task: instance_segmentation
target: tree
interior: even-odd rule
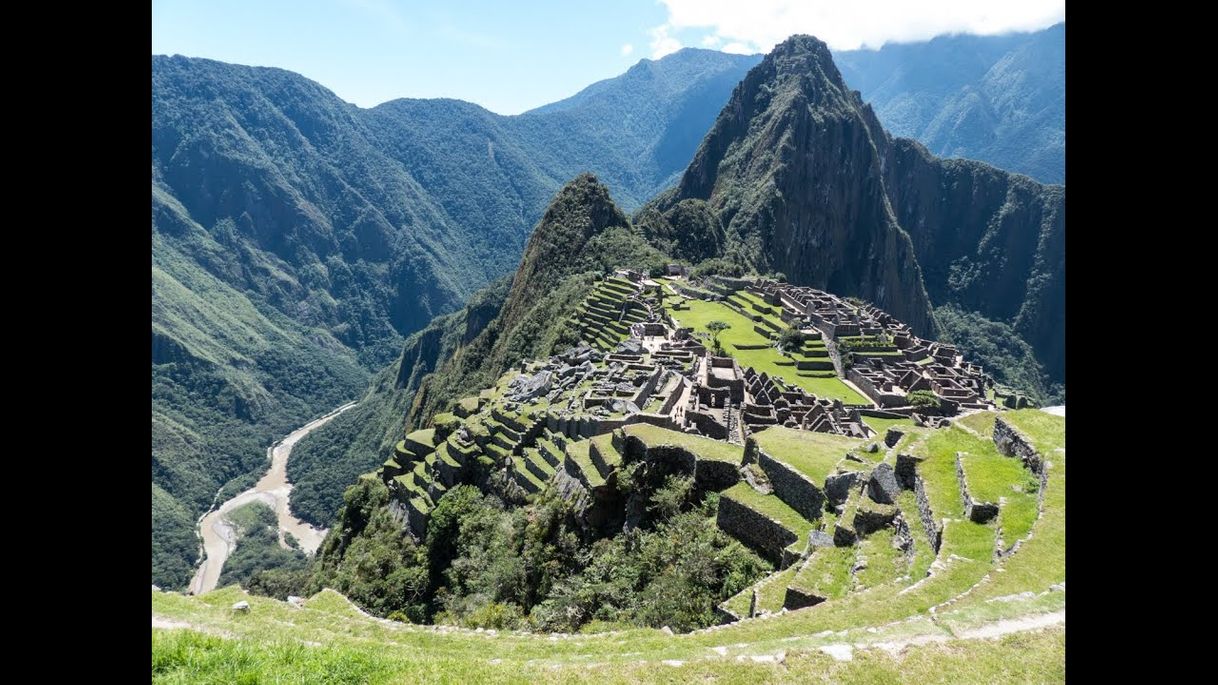
[[[909,392],[908,399],[911,406],[920,409],[937,411],[941,409],[941,400],[932,392],[924,390]]]
[[[792,326],[787,328],[781,332],[779,339],[779,346],[783,349],[789,351],[794,351],[799,349],[802,344],[803,336],[799,329]]]
[[[707,329],[712,333],[713,339],[714,351],[716,355],[722,356],[723,349],[719,339],[719,335],[722,331],[730,328],[731,326],[725,322],[719,320],[715,320],[707,323]]]

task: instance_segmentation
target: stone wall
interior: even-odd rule
[[[936,553],[940,550],[942,538],[942,524],[937,520],[930,506],[921,477],[916,477],[914,490],[920,518],[929,539]]]
[[[773,562],[781,565],[784,557],[784,549],[798,540],[798,535],[778,523],[728,497],[721,497],[719,503],[717,524],[720,529],[758,551]]]
[[[997,416],[993,430],[993,440],[999,452],[1005,455],[1020,458],[1028,469],[1039,475],[1042,470],[1041,457],[1028,439],[1000,416]]]
[[[825,482],[825,494],[831,504],[835,507],[841,507],[849,497],[851,489],[859,483],[862,477],[859,472],[848,471],[829,475]]]
[[[759,465],[765,473],[773,488],[773,493],[793,509],[809,520],[816,520],[822,515],[825,502],[825,495],[812,481],[791,467],[773,458],[762,450],[757,448],[756,452]]]

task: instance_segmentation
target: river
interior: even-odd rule
[[[236,531],[226,518],[230,512],[253,501],[261,501],[275,511],[278,521],[280,543],[286,547],[285,533],[291,533],[298,541],[302,549],[309,555],[314,554],[326,535],[328,529],[317,529],[293,516],[288,505],[292,486],[287,480],[286,465],[295,444],[308,434],[354,406],[357,402],[350,402],[294,431],[285,438],[268,448],[270,463],[269,469],[253,488],[245,491],[228,500],[204,516],[199,522],[198,531],[203,540],[205,555],[190,585],[190,592],[197,595],[215,589],[224,564],[236,545]]]

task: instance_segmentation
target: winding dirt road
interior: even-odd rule
[[[203,541],[205,556],[190,584],[190,593],[197,595],[215,589],[224,564],[236,545],[236,531],[226,517],[230,512],[252,502],[261,501],[275,511],[278,521],[280,544],[287,548],[285,532],[290,532],[299,542],[304,552],[313,555],[325,537],[327,529],[317,529],[293,516],[288,505],[292,486],[287,480],[286,465],[292,449],[299,440],[345,411],[355,406],[356,402],[350,402],[298,429],[268,449],[271,465],[267,472],[254,487],[235,496],[202,518],[198,528]]]

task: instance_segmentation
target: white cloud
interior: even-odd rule
[[[748,44],[740,42],[732,42],[725,45],[721,48],[722,52],[738,54],[753,54],[764,51],[755,48]]]
[[[702,46],[709,48],[713,48],[719,44],[722,39],[715,35],[711,34],[703,37],[701,41]]]
[[[675,52],[679,50],[683,47],[680,41],[673,37],[669,33],[669,26],[665,24],[650,30],[652,57],[654,59],[658,59]]]
[[[634,50],[634,46],[630,43],[626,43],[621,46],[620,52],[622,56],[627,56],[631,54]]]
[[[652,30],[652,48],[657,57],[679,49],[680,41],[672,35],[684,30],[710,31],[710,36],[701,40],[703,45],[712,45],[721,41],[748,51],[766,51],[796,32],[814,35],[836,50],[881,47],[884,43],[926,40],[940,34],[961,32],[989,35],[1011,31],[1037,30],[1064,20],[1064,0],[918,0],[856,0],[846,3],[836,0],[751,0],[747,3],[730,0],[659,0],[669,10],[666,23]],[[715,43],[707,43],[712,36]]]

